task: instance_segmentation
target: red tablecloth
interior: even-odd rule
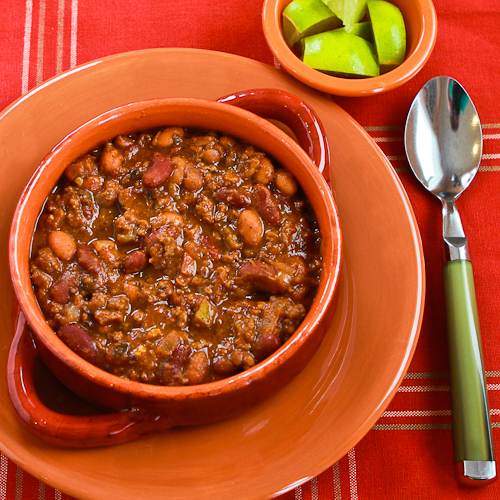
[[[287,494],[286,499],[465,498],[500,499],[500,482],[479,489],[469,490],[459,487],[453,476],[449,397],[442,280],[441,270],[443,261],[439,205],[419,188],[409,171],[403,155],[402,128],[409,105],[419,87],[432,76],[446,73],[457,78],[467,87],[477,106],[484,126],[484,155],[479,175],[460,203],[475,267],[477,293],[484,345],[494,438],[500,450],[500,355],[498,321],[500,317],[500,108],[499,102],[500,6],[498,0],[435,0],[439,21],[438,40],[432,57],[422,72],[408,84],[386,95],[360,99],[337,99],[372,135],[393,163],[410,195],[419,223],[425,250],[428,288],[426,312],[420,342],[406,379],[389,408],[374,428],[348,455],[317,478]],[[3,0],[0,21],[0,52],[2,75],[0,79],[0,108],[40,82],[76,64],[117,52],[149,47],[170,46],[196,47],[231,52],[273,64],[261,30],[261,0],[149,0],[135,1],[113,0]],[[60,498],[64,495],[28,475],[1,454],[0,459],[0,499]]]

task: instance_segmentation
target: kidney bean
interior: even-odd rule
[[[238,230],[245,243],[251,246],[257,246],[262,240],[264,233],[264,225],[258,213],[252,209],[245,209],[239,215],[237,224]]]
[[[183,344],[180,339],[177,344],[173,349],[168,357],[163,364],[162,369],[162,379],[165,384],[170,385],[178,385],[183,383],[183,375],[182,377],[183,367],[190,357],[192,350],[190,346],[184,343]]]
[[[150,189],[158,187],[162,185],[169,177],[173,169],[173,165],[171,161],[167,158],[161,155],[156,154],[148,168],[145,172],[143,176],[143,183],[145,187]]]
[[[281,345],[281,341],[277,331],[274,332],[258,333],[253,343],[252,350],[255,356],[259,361],[267,357],[278,349]]]
[[[281,219],[281,215],[278,204],[276,200],[268,188],[260,184],[255,187],[253,193],[253,203],[255,207],[264,220],[272,225],[276,226],[279,225]]]
[[[224,376],[228,376],[233,374],[237,371],[237,367],[226,357],[222,355],[218,355],[213,358],[212,363],[212,369],[216,374]]]
[[[245,282],[251,285],[256,289],[267,293],[276,294],[284,292],[286,290],[286,286],[280,278],[278,271],[271,265],[264,262],[254,260],[246,262],[240,267],[239,276]]]
[[[235,188],[222,188],[215,192],[214,196],[216,200],[224,202],[235,207],[240,208],[248,207],[251,203],[250,197]]]
[[[99,258],[95,255],[90,246],[86,245],[83,245],[78,248],[77,253],[77,260],[81,267],[85,270],[95,275],[99,274],[102,270],[102,266]]]
[[[274,173],[274,168],[272,162],[267,158],[265,157],[260,160],[260,164],[253,176],[253,179],[257,182],[263,184],[268,184],[272,180]]]
[[[203,351],[199,351],[194,353],[191,357],[185,370],[184,374],[187,379],[188,384],[193,385],[199,384],[203,383],[206,379],[208,375],[209,369],[209,363],[206,355]]]
[[[179,342],[170,355],[169,358],[172,363],[178,366],[183,366],[188,360],[190,356],[192,351],[191,346],[183,342]]]
[[[110,144],[108,143],[105,147],[101,155],[100,160],[100,168],[103,173],[111,177],[118,177],[122,172],[122,167],[124,159],[120,151]]]
[[[49,246],[55,255],[59,258],[63,260],[68,261],[72,259],[76,251],[76,243],[74,237],[70,234],[64,231],[51,231],[48,236],[48,242]]]
[[[141,271],[145,267],[147,263],[147,258],[145,252],[141,250],[137,250],[125,256],[124,263],[124,268],[127,273],[133,273]]]
[[[203,185],[203,174],[199,169],[192,165],[188,165],[185,169],[184,177],[183,182],[183,186],[189,191],[196,191],[200,189]]]
[[[207,251],[209,255],[212,260],[217,261],[221,259],[221,254],[219,250],[213,241],[210,237],[204,234],[200,237],[200,241],[203,246]]]
[[[76,277],[66,273],[57,281],[50,287],[49,292],[49,297],[54,301],[60,304],[65,304],[69,301],[71,288],[76,287]]]
[[[279,170],[275,176],[275,184],[278,189],[286,196],[293,196],[297,191],[297,184],[295,180],[291,174],[283,170]]]
[[[98,354],[97,346],[86,329],[81,325],[73,323],[62,326],[57,333],[60,339],[72,350],[83,358],[92,363],[96,362]]]

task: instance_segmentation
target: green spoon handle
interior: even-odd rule
[[[454,439],[456,460],[463,463],[463,475],[470,479],[486,480],[493,479],[496,474],[490,424],[486,385],[483,367],[482,353],[472,265],[469,260],[452,260],[447,263],[445,269],[445,280],[448,326]]]

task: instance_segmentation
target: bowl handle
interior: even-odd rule
[[[7,369],[7,376],[9,395],[15,409],[25,426],[34,434],[49,444],[69,448],[86,448],[115,445],[134,440],[146,434],[171,427],[172,425],[165,416],[155,416],[138,409],[129,409],[105,414],[89,415],[68,415],[57,412],[46,406],[39,398],[34,379],[35,360],[37,351],[24,317],[21,311],[17,318],[15,335],[10,348]]]
[[[218,102],[234,105],[252,112],[264,118],[277,120],[288,126],[296,136],[300,145],[308,154],[317,166],[320,172],[327,174],[329,170],[330,156],[329,147],[325,132],[320,120],[315,111],[307,104],[296,96],[283,90],[262,88],[264,89],[253,89],[241,91],[219,98]]]

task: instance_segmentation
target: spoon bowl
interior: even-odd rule
[[[405,146],[409,163],[416,176],[425,188],[441,199],[447,200],[456,199],[471,183],[478,169],[482,152],[482,132],[478,113],[471,99],[460,83],[449,77],[435,77],[427,82],[418,94],[413,102],[408,115],[405,131]]]

